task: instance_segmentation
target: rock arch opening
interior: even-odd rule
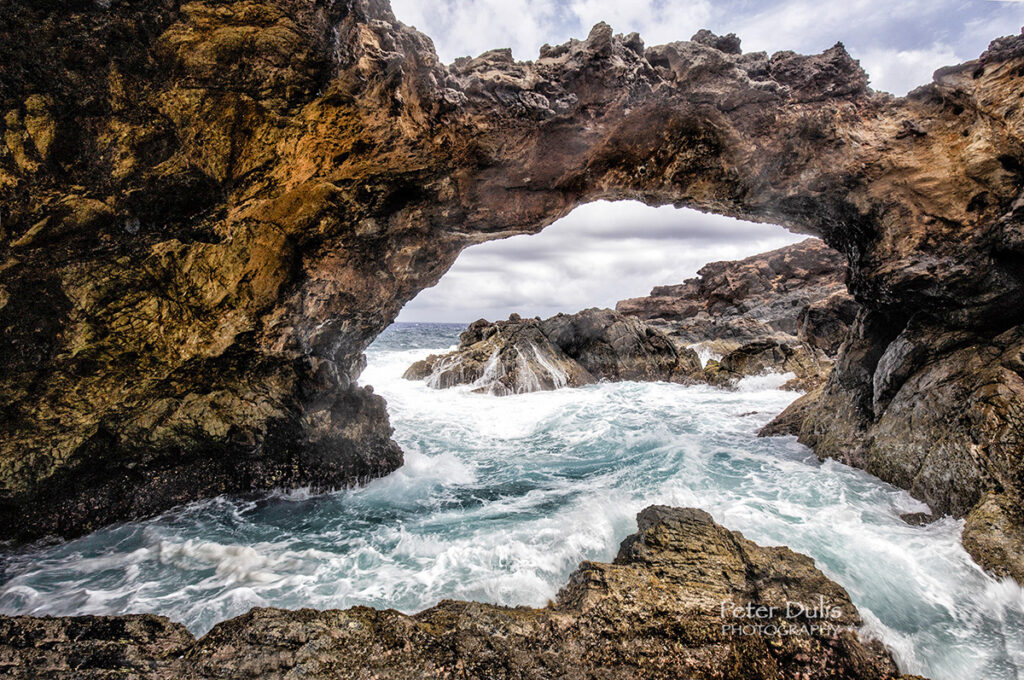
[[[1024,286],[1021,199],[1024,113],[1019,105],[1024,45],[1020,36],[999,39],[976,61],[939,70],[934,82],[900,99],[871,90],[865,73],[840,44],[817,55],[744,53],[735,41],[702,32],[687,41],[651,46],[599,23],[584,40],[546,48],[534,62],[518,62],[504,49],[443,66],[426,36],[402,25],[382,1],[296,5],[286,21],[273,0],[256,2],[267,10],[234,17],[197,2],[179,10],[148,0],[124,16],[99,8],[89,35],[109,49],[93,61],[68,61],[65,37],[86,35],[80,15],[32,6],[12,14],[4,29],[20,49],[3,75],[5,141],[0,189],[5,199],[2,321],[4,330],[1,525],[8,536],[74,535],[122,518],[144,516],[193,499],[286,486],[342,486],[385,474],[399,464],[382,401],[356,384],[366,347],[419,291],[436,283],[466,246],[541,229],[579,205],[605,199],[689,207],[819,236],[850,260],[850,289],[865,309],[819,405],[801,424],[801,436],[822,454],[840,457],[907,488],[938,510],[964,514],[991,492],[998,507],[1021,508],[1020,351]],[[932,406],[926,423],[914,411],[925,398]],[[203,55],[235,56],[230,68]],[[45,25],[48,40],[24,40]]]
[[[571,313],[590,307],[614,307],[619,300],[647,295],[654,286],[677,284],[696,275],[697,270],[709,262],[739,259],[798,242],[804,238],[777,227],[667,206],[656,208],[634,201],[599,201],[578,207],[537,235],[523,235],[473,246],[463,251],[438,284],[419,293],[399,314],[398,322],[469,322],[479,318],[501,320],[512,314],[547,317],[560,312]]]

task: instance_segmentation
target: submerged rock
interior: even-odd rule
[[[235,678],[356,678],[403,679],[443,677],[472,679],[553,678],[772,680],[791,677],[806,680],[883,680],[901,677],[892,657],[879,642],[862,640],[856,632],[863,622],[845,590],[824,576],[809,558],[783,547],[762,547],[719,525],[702,510],[651,506],[637,516],[639,532],[624,540],[613,564],[582,562],[553,602],[541,609],[448,601],[414,615],[357,607],[343,611],[258,609],[219,624],[197,642],[182,628],[160,617],[144,616],[63,618],[0,617],[0,667],[11,679],[74,677],[86,680],[124,676],[149,680]]]
[[[498,395],[504,395],[587,385],[602,380],[623,380],[684,382],[702,373],[695,351],[676,348],[664,335],[640,322],[611,310],[589,309],[572,315],[560,314],[545,320],[522,318],[515,313],[507,320],[491,324],[484,320],[475,321],[461,334],[459,348],[448,354],[431,356],[410,366],[403,376],[408,379],[423,380],[436,389],[469,384],[477,391]]]

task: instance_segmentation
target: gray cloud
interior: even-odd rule
[[[466,250],[437,286],[424,291],[402,311],[401,321],[469,321],[483,316],[490,319],[505,318],[513,312],[529,316],[548,316],[558,312],[573,312],[590,306],[612,306],[620,299],[647,294],[656,285],[681,282],[710,260],[739,258],[792,243],[804,238],[772,225],[754,224],[672,207],[652,208],[636,202],[598,203],[583,206],[537,235],[523,236],[478,245]]]

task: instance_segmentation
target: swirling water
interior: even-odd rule
[[[368,351],[369,364],[361,379],[387,398],[396,438],[407,453],[404,468],[363,488],[316,496],[296,491],[258,499],[219,498],[177,509],[150,520],[111,527],[77,540],[7,552],[2,561],[0,612],[58,614],[156,612],[183,622],[197,634],[254,606],[341,608],[361,604],[413,612],[448,597],[511,604],[544,605],[582,559],[608,560],[635,526],[635,512],[652,503],[702,507],[725,525],[762,544],[784,544],[812,556],[828,575],[846,587],[867,621],[867,631],[891,646],[904,670],[942,680],[1018,680],[1024,669],[1024,591],[1014,583],[996,581],[977,568],[958,544],[961,522],[947,518],[925,527],[909,527],[897,515],[926,509],[907,494],[852,468],[818,459],[790,438],[758,439],[754,433],[795,397],[777,389],[783,377],[747,379],[738,392],[664,384],[619,383],[503,397],[475,394],[464,388],[439,391],[399,377],[410,362],[454,344],[461,326],[412,324],[390,327]]]

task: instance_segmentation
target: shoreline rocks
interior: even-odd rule
[[[517,62],[503,49],[443,66],[427,37],[399,22],[384,0],[319,3],[267,0],[171,2],[140,0],[130,3],[15,3],[0,21],[0,206],[0,538],[29,538],[54,531],[72,535],[216,494],[311,483],[329,488],[387,472],[400,462],[382,406],[358,385],[365,348],[418,292],[438,282],[464,248],[484,241],[539,231],[583,202],[626,199],[700,209],[819,236],[850,263],[849,288],[861,309],[802,437],[822,454],[856,464],[943,509],[963,516],[989,491],[1005,494],[1012,508],[1023,507],[1020,408],[1024,395],[1014,336],[1024,324],[1024,182],[1023,35],[998,38],[979,59],[938,70],[932,81],[900,99],[870,90],[867,74],[839,43],[818,55],[743,53],[736,38],[709,36],[652,47],[599,23],[586,39],[546,48],[535,61]],[[367,469],[357,457],[375,451]]]
[[[403,376],[411,380],[426,380],[431,387],[441,389],[459,385],[471,385],[477,391],[498,396],[587,385],[603,380],[618,381],[622,380],[688,382],[701,374],[700,362],[694,350],[679,349],[661,333],[636,320],[611,310],[594,308],[570,315],[560,314],[545,320],[523,318],[514,313],[508,320],[492,324],[483,319],[475,322],[461,334],[458,348],[447,355],[433,355],[410,366]]]
[[[825,384],[837,349],[848,332],[856,304],[845,290],[846,268],[842,257],[815,238],[797,244],[737,261],[714,262],[700,269],[701,276],[678,286],[657,287],[650,297],[621,301],[614,310],[591,309],[545,319],[524,319],[517,314],[493,324],[481,318],[461,333],[458,348],[444,355],[433,355],[410,366],[403,377],[423,381],[437,389],[470,384],[476,392],[503,395],[587,385],[600,381],[661,381],[732,388],[743,377],[792,372],[796,377],[783,388],[808,392]],[[694,346],[722,353],[702,367]]]
[[[893,333],[887,322],[861,316],[825,388],[795,402],[763,430],[761,435],[790,434],[813,449],[820,459],[833,458],[862,469],[909,492],[928,504],[933,514],[967,518],[963,545],[978,563],[996,576],[1012,575],[1019,581],[1024,572],[1019,564],[1024,550],[1024,490],[1021,473],[1024,462],[1024,419],[1021,414],[1024,396],[1024,327],[1017,327],[991,338],[912,322],[887,344],[866,341],[873,333]]]
[[[640,319],[664,332],[681,345],[704,343],[724,353],[749,343],[773,341],[780,344],[806,343],[834,356],[856,314],[857,305],[846,288],[847,259],[819,239],[811,238],[795,244],[739,260],[713,262],[701,267],[697,277],[678,285],[655,287],[648,297],[623,300],[616,304],[616,311]]]
[[[258,609],[219,624],[199,640],[165,618],[148,615],[56,618],[0,617],[0,671],[13,680],[70,677],[88,680],[124,675],[145,680],[196,680],[212,678],[304,678],[371,677],[383,679],[442,677],[491,679],[532,677],[675,678],[750,680],[798,677],[808,680],[876,680],[904,678],[881,643],[857,636],[862,620],[845,590],[824,576],[809,558],[783,547],[762,547],[719,525],[702,510],[652,506],[638,514],[638,532],[623,541],[613,564],[582,562],[552,603],[541,609],[449,601],[413,615],[358,607],[342,611]]]

